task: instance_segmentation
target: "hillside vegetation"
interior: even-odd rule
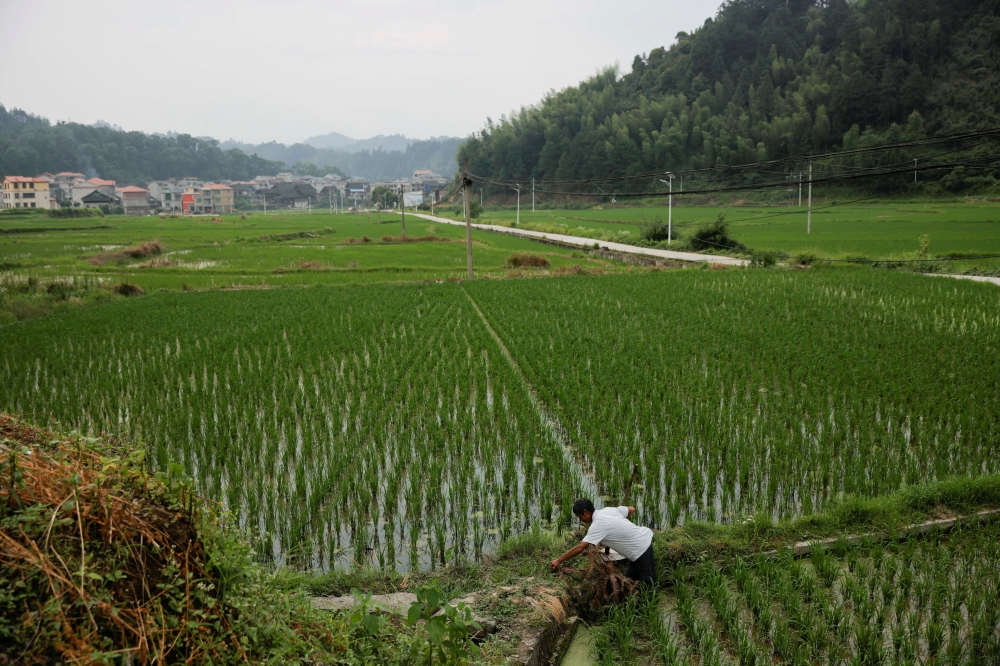
[[[1000,94],[997,84],[1000,25],[997,0],[958,0],[928,1],[872,0],[850,3],[845,0],[729,0],[693,34],[679,33],[672,45],[635,58],[628,73],[609,68],[574,87],[547,95],[540,103],[497,121],[490,120],[459,149],[459,161],[468,156],[473,174],[501,179],[578,179],[735,164],[996,127]],[[996,183],[992,174],[965,177],[961,172],[947,179],[947,188],[960,189]],[[882,159],[897,161],[923,156],[895,153]]]
[[[184,134],[168,137],[62,121],[53,125],[46,119],[19,109],[8,110],[0,103],[0,174],[22,174],[33,175],[44,172],[71,171],[118,181],[140,183],[150,180],[179,176],[191,176],[208,180],[227,178],[246,180],[258,175],[274,175],[284,168],[284,163],[269,160],[234,149],[223,151],[215,140],[203,140]]]

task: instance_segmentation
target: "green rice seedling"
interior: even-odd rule
[[[673,632],[667,624],[658,604],[658,595],[656,589],[647,589],[642,592],[640,600],[640,608],[647,632],[652,640],[654,658],[662,666],[681,666],[680,648],[674,637]]]

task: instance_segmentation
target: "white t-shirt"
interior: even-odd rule
[[[595,511],[592,515],[592,522],[582,542],[584,542],[604,547],[610,547],[631,561],[637,560],[650,546],[653,534],[649,528],[636,525],[628,520],[628,507],[624,506],[606,508]]]

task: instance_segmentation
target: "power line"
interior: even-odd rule
[[[865,171],[846,174],[838,174],[812,179],[813,185],[825,185],[878,176],[886,176],[961,167],[974,168],[992,168],[1000,165],[1000,155],[985,156],[964,161],[936,162],[915,167],[910,165],[890,168],[876,167]],[[713,194],[781,188],[788,187],[784,181],[705,188],[684,191],[683,195]],[[614,191],[610,194],[589,192],[540,189],[542,193],[561,196],[602,197],[607,196],[629,198],[669,196],[669,191],[624,192]],[[508,183],[472,174],[468,176],[475,182],[485,183],[499,187],[511,187]]]
[[[842,157],[933,145],[956,141],[963,141],[976,138],[1000,136],[1000,128],[970,132],[875,146],[866,146],[846,150],[808,155],[791,156],[735,165],[719,165],[694,169],[672,170],[676,175],[739,170],[746,171],[760,171],[765,167],[825,160]],[[536,184],[540,183],[557,184],[579,184],[629,182],[648,180],[664,175],[662,171],[626,176],[617,176],[576,179],[560,179],[536,180]]]

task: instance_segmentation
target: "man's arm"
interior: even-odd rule
[[[554,571],[556,569],[564,562],[575,557],[584,551],[587,547],[591,545],[589,542],[582,542],[554,560],[551,561],[550,565],[550,569]]]
[[[626,517],[630,519],[633,515],[637,509],[633,506],[628,506],[627,509],[627,515]]]

